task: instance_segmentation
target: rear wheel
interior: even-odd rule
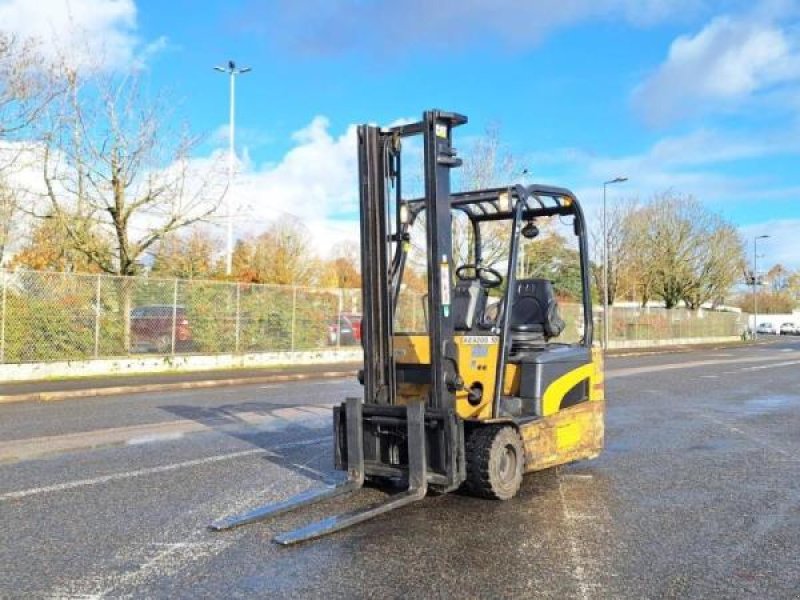
[[[466,489],[474,495],[492,499],[507,500],[515,496],[520,486],[524,468],[524,449],[522,440],[516,429],[510,426],[483,426],[475,429],[470,433],[466,443],[466,462],[467,472]]]

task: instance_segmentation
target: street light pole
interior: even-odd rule
[[[228,185],[226,195],[226,275],[231,275],[232,271],[233,237],[233,203],[232,191],[235,169],[235,76],[252,71],[251,67],[238,68],[232,59],[225,67],[215,66],[214,70],[229,74],[229,145],[228,168]]]
[[[606,211],[607,186],[611,184],[621,183],[627,181],[628,177],[617,177],[603,183],[602,231],[603,241],[602,247],[603,275],[602,281],[603,287],[603,349],[607,351],[609,342],[609,297],[608,274],[608,265],[607,210]]]
[[[771,237],[768,235],[754,236],[753,243],[753,312],[754,310],[753,319],[753,339],[756,340],[758,335],[757,330],[758,313],[757,302],[757,246],[757,241],[760,239],[765,239]]]

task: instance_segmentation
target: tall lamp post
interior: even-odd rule
[[[762,235],[758,236],[755,236],[753,240],[753,277],[752,281],[753,285],[753,308],[754,312],[753,317],[753,340],[757,339],[757,323],[758,319],[757,296],[757,284],[758,286],[757,275],[758,271],[757,266],[757,243],[759,239],[765,239],[771,237],[768,235]]]
[[[235,125],[235,79],[237,75],[244,74],[251,71],[250,67],[239,68],[234,61],[229,60],[225,67],[215,65],[214,70],[229,74],[229,145],[228,168],[228,186],[226,194],[226,267],[226,274],[231,276],[232,270],[233,240],[233,206],[232,189],[235,165],[235,149],[234,145]]]
[[[602,257],[603,261],[603,346],[604,350],[608,350],[609,338],[609,297],[608,274],[608,245],[607,232],[607,186],[613,184],[621,183],[627,181],[628,177],[617,177],[603,183],[603,208],[602,217],[603,253]]]

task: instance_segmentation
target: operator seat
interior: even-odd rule
[[[458,281],[455,286],[453,293],[452,304],[454,327],[455,331],[470,331],[477,325],[476,320],[480,318],[484,314],[488,292],[481,284],[479,280],[469,280],[467,281]]]
[[[556,337],[563,331],[565,324],[559,313],[551,281],[544,279],[533,278],[531,279],[519,279],[516,283],[515,297],[510,318],[511,349],[514,353],[538,348],[551,338]]]

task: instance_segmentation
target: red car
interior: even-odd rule
[[[329,345],[348,345],[359,344],[361,341],[361,333],[362,315],[355,313],[340,313],[338,317],[331,321],[328,326],[327,339]]]
[[[174,308],[170,305],[151,305],[136,307],[131,312],[131,334],[133,347],[140,351],[152,351],[160,353],[168,353],[172,351],[173,328],[173,318],[174,320],[175,351],[186,351],[191,349],[192,343],[192,336],[187,317],[185,307],[181,306]]]

